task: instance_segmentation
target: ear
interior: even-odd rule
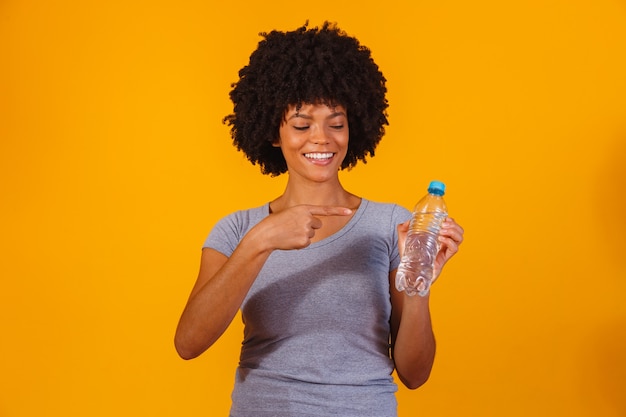
[[[271,141],[272,146],[275,147],[279,147],[281,146],[280,141],[280,137],[279,137],[275,138],[275,139]]]

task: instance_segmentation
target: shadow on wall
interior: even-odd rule
[[[626,398],[624,391],[626,384],[626,316],[619,321],[618,320],[600,325],[588,337],[589,342],[585,348],[580,364],[582,378],[580,388],[580,394],[592,409],[598,410],[598,415],[602,415],[602,410],[612,410],[610,415],[621,416],[626,416]]]
[[[606,284],[607,291],[616,291],[621,294],[626,290],[626,263],[624,238],[626,234],[626,124],[607,149],[607,160],[597,179],[596,202],[593,213],[598,230],[599,248],[605,253],[601,257],[602,262],[608,262],[612,273],[597,278]],[[626,313],[622,309],[622,314],[598,323],[587,337],[587,341],[580,364],[581,374],[581,395],[588,400],[613,411],[613,415],[626,416],[626,398],[625,394],[626,380]],[[623,303],[619,300],[622,296],[613,294],[619,298],[610,301],[618,308],[623,308]]]

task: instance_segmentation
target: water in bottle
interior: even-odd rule
[[[445,184],[438,181],[432,181],[428,188],[428,192],[415,206],[405,243],[405,250],[396,274],[396,288],[400,291],[404,291],[411,296],[417,294],[424,296],[428,294],[434,275],[434,262],[440,247],[438,235],[442,222],[447,216],[447,208],[443,198],[445,191]]]

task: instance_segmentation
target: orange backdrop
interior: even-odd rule
[[[200,358],[186,363],[177,357],[173,345],[174,328],[197,273],[201,243],[217,219],[234,210],[263,204],[282,191],[285,179],[264,177],[232,147],[227,129],[220,121],[231,109],[227,94],[263,30],[296,28],[309,19],[314,26],[331,19],[368,46],[388,79],[390,127],[373,160],[341,175],[348,189],[368,198],[412,207],[432,178],[447,182],[450,213],[466,228],[466,243],[433,289],[432,307],[439,350],[431,380],[417,391],[399,390],[400,416],[626,416],[626,265],[624,251],[626,196],[626,4],[618,0],[445,1],[319,2],[94,1],[60,0],[56,2],[3,0],[0,8],[0,416],[227,416],[242,324],[237,319],[221,340]]]

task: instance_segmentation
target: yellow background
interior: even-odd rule
[[[180,1],[34,1],[0,0],[0,416],[227,416],[241,333],[237,319],[220,341],[200,358],[186,362],[177,357],[172,343],[175,326],[197,273],[201,244],[215,221],[234,210],[259,205],[280,194],[286,179],[265,177],[232,147],[227,128],[220,121],[231,109],[227,91],[264,31],[296,28],[309,19],[314,26],[331,19],[368,46],[388,79],[390,127],[373,160],[341,175],[347,189],[373,200],[398,202],[410,209],[435,177],[448,183],[448,209],[466,229],[466,242],[433,289],[432,307],[439,351],[430,381],[417,391],[399,390],[400,416],[626,416],[626,254],[626,3],[618,0],[440,1],[274,2]]]

